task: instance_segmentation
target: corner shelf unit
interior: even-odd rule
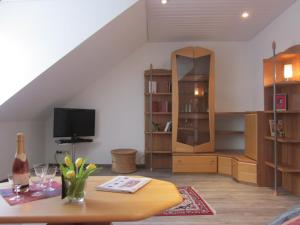
[[[171,70],[161,69],[153,69],[151,64],[150,69],[144,72],[144,78],[145,118],[145,162],[146,168],[153,169],[170,169],[172,164],[172,138],[171,140],[172,134],[171,129],[164,131],[166,126],[167,122],[171,121],[172,115],[172,107],[171,103],[172,101]]]
[[[277,191],[277,186],[280,186],[294,194],[300,196],[300,45],[297,45],[290,48],[268,59],[264,59],[264,119],[264,160],[263,171],[265,179],[264,186],[274,187],[276,193]],[[275,86],[276,94],[286,94],[287,98],[287,110],[285,111],[276,110],[274,113],[273,98],[274,86]],[[271,134],[270,121],[274,120],[274,116],[276,113],[277,122],[281,124],[276,138]],[[293,70],[293,77],[288,80],[284,79],[284,64],[292,64]],[[276,67],[276,76],[275,85],[274,84],[274,71]]]

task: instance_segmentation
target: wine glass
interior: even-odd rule
[[[35,175],[40,178],[39,188],[40,186],[40,188],[44,188],[47,187],[43,184],[45,180],[45,177],[47,173],[48,168],[48,164],[35,164],[34,167]]]
[[[9,183],[13,189],[13,190],[16,194],[16,196],[10,198],[9,200],[14,201],[20,201],[20,200],[24,198],[18,194],[22,191],[21,190],[22,184],[17,182],[18,181],[14,181],[13,178],[13,176],[12,175],[8,175],[8,181]]]
[[[52,182],[55,176],[57,171],[57,167],[55,166],[52,166],[48,167],[48,168],[46,176],[46,181],[48,185],[47,189],[45,190],[50,191],[55,191],[55,188],[52,187]]]
[[[33,192],[31,196],[36,197],[42,196],[43,193],[40,191],[42,190],[41,183],[41,177],[37,176],[34,169],[33,168],[30,172],[30,182],[32,186],[31,185],[31,189]]]

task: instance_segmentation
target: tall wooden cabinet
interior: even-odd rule
[[[173,125],[172,142],[172,148],[173,152],[187,153],[206,152],[214,152],[214,139],[215,137],[214,122],[214,53],[210,50],[198,47],[188,47],[186,48],[180,49],[172,53],[172,85],[173,89],[172,98],[172,121]]]
[[[172,122],[173,126],[172,139],[172,147],[173,155],[172,166],[173,172],[200,172],[217,173],[217,155],[200,154],[214,152],[215,138],[214,103],[214,64],[215,60],[213,52],[207,49],[198,47],[187,47],[173,52],[171,57],[172,65],[172,85],[173,89],[172,96]]]
[[[277,185],[299,196],[300,196],[300,45],[297,45],[290,48],[285,51],[278,54],[274,58],[264,59],[264,105],[265,111],[264,158],[265,168],[264,166],[265,185],[274,187],[276,157],[274,156],[277,154],[277,159],[278,165],[277,169],[278,173],[277,179],[278,181]],[[270,127],[271,121],[274,120],[274,108],[273,101],[274,81],[273,77],[274,71],[274,61],[275,59],[276,71],[276,75],[275,85],[276,95],[282,96],[286,96],[286,100],[279,100],[283,98],[281,97],[276,100],[277,132],[277,140],[275,140],[274,133],[272,134]],[[292,65],[292,77],[288,79],[284,77],[284,69],[285,65]],[[277,141],[277,152],[274,149],[274,142]],[[284,101],[287,103],[287,107],[282,107],[285,103],[280,101]]]

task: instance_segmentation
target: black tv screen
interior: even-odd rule
[[[54,120],[53,137],[77,137],[94,136],[95,134],[95,110],[91,109],[81,109],[61,108],[55,108],[54,111]]]

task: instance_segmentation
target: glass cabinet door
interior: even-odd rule
[[[195,146],[210,142],[209,115],[209,85],[210,63],[210,55],[206,55],[201,57],[190,57],[178,55],[176,57],[178,88],[178,117],[177,138],[177,142],[192,146]]]

